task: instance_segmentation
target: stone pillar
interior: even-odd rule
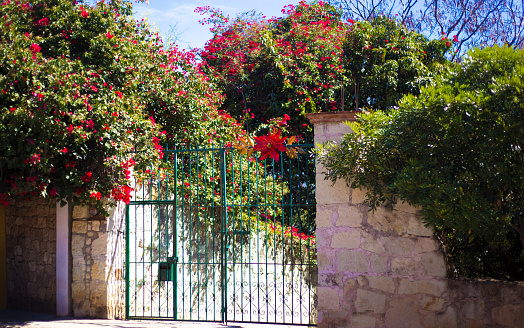
[[[432,230],[424,226],[415,208],[402,203],[392,208],[379,208],[372,213],[364,203],[366,191],[350,189],[344,180],[338,180],[334,183],[325,179],[325,169],[317,163],[316,192],[317,204],[316,233],[318,264],[318,323],[319,327],[411,327],[456,327],[455,312],[446,302],[448,293],[444,258],[434,237]],[[311,114],[307,116],[314,125],[316,143],[340,140],[343,135],[352,132],[348,125],[342,122],[355,120],[354,114],[349,112]]]
[[[124,270],[125,248],[124,232],[125,228],[125,204],[119,203],[118,206],[109,210],[110,214],[107,218],[88,207],[75,206],[73,211],[72,240],[73,271],[72,284],[72,298],[73,316],[78,317],[103,318],[125,318],[125,282],[123,274]]]
[[[58,316],[67,316],[71,314],[71,254],[70,250],[71,244],[71,226],[70,205],[67,204],[62,207],[59,200],[57,203],[56,216],[56,312]]]

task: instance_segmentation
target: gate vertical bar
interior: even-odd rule
[[[125,311],[125,318],[129,318],[130,303],[129,286],[130,286],[129,279],[130,281],[129,262],[130,258],[129,253],[130,253],[129,246],[129,214],[130,206],[126,204],[125,231],[125,254],[126,258],[125,263],[125,300],[126,304]]]
[[[173,235],[174,239],[173,244],[173,255],[175,259],[175,263],[173,265],[172,280],[173,278],[173,289],[174,293],[173,298],[173,310],[174,320],[176,320],[178,316],[177,307],[178,288],[177,284],[178,278],[178,256],[177,252],[178,246],[178,232],[177,228],[178,214],[178,154],[177,149],[178,148],[174,147],[173,157],[174,163],[174,192],[173,225]]]
[[[222,233],[221,240],[222,238],[221,247],[221,285],[222,313],[222,322],[225,323],[227,322],[227,314],[226,310],[227,304],[227,273],[226,271],[227,267],[226,262],[227,264],[227,213],[226,180],[226,166],[225,149],[221,148],[220,151],[220,162],[221,184],[221,201],[222,223],[222,227],[221,231]]]

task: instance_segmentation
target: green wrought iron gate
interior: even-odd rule
[[[255,322],[285,324],[316,325],[317,281],[316,254],[314,237],[315,197],[315,169],[314,158],[309,151],[293,159],[281,154],[279,161],[271,160],[260,161],[254,156],[249,158],[233,149],[224,148],[208,149],[167,149],[166,163],[162,169],[153,168],[136,173],[135,196],[126,209],[126,317],[131,318],[229,322]],[[299,145],[307,151],[312,145]]]

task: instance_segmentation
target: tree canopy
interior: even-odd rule
[[[516,0],[464,0],[460,1],[450,0],[361,0],[357,1],[339,0],[328,0],[329,3],[342,9],[346,19],[363,20],[371,20],[379,14],[396,20],[409,29],[423,34],[429,37],[438,37],[442,36],[455,39],[457,44],[450,56],[453,60],[459,60],[463,54],[473,47],[483,47],[497,45],[506,45],[522,49],[524,45],[524,2]]]

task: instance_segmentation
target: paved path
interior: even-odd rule
[[[141,327],[156,328],[251,328],[264,328],[277,327],[284,328],[290,326],[282,325],[252,324],[237,323],[233,323],[226,325],[218,323],[188,322],[164,321],[118,320],[98,319],[82,319],[66,317],[58,317],[54,315],[30,312],[7,310],[0,310],[0,328],[17,328],[21,327],[40,328],[93,328],[97,327],[104,328],[137,328]],[[304,326],[292,326],[296,328]]]

